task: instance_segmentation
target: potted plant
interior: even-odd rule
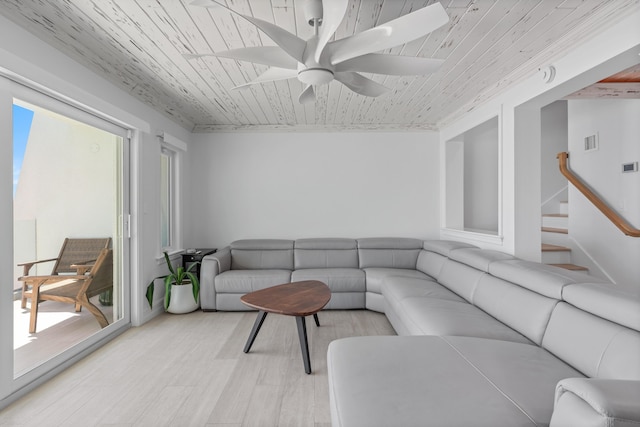
[[[199,281],[196,275],[191,271],[197,263],[193,263],[186,269],[181,266],[174,268],[167,252],[165,250],[164,257],[170,273],[166,275],[157,277],[152,280],[147,287],[146,296],[148,302],[151,308],[153,303],[154,287],[155,280],[159,279],[163,279],[165,287],[164,307],[165,311],[177,314],[192,312],[199,307]]]

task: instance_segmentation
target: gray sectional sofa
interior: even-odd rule
[[[504,253],[482,249],[459,242],[390,238],[353,239],[256,240],[240,241],[204,259],[201,272],[203,309],[234,310],[247,309],[238,301],[242,293],[288,281],[315,279],[325,281],[333,292],[329,308],[364,308],[384,312],[399,336],[356,337],[332,341],[327,352],[332,424],[341,426],[640,426],[640,297],[584,274],[521,260]]]

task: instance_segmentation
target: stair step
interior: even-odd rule
[[[557,245],[554,245],[543,243],[541,248],[542,252],[570,252],[571,248],[566,247]]]
[[[541,256],[541,262],[545,264],[567,264],[571,263],[571,252],[570,248],[565,248],[561,246],[551,245],[547,244],[543,244]]]
[[[542,232],[558,233],[563,234],[568,234],[568,229],[564,228],[546,227],[542,227]]]
[[[568,214],[556,213],[554,214],[546,214],[542,215],[542,226],[544,227],[564,229],[568,229]]]
[[[588,271],[588,268],[581,266],[580,266],[573,264],[548,264],[551,265],[569,270],[576,271]]]

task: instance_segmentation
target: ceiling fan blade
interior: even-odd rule
[[[371,97],[377,97],[389,91],[390,89],[372,80],[354,72],[336,72],[334,75],[335,79],[343,84],[353,91],[359,94]]]
[[[263,20],[249,16],[241,14],[226,6],[214,0],[193,0],[190,5],[210,8],[213,7],[221,7],[234,14],[243,18],[254,25],[261,30],[288,54],[298,62],[302,62],[304,51],[306,47],[306,41],[287,31],[282,28]]]
[[[297,77],[297,70],[288,69],[275,67],[272,67],[263,73],[255,79],[247,83],[237,86],[231,89],[245,89],[254,84],[269,82],[274,81],[284,80],[292,78]]]
[[[291,57],[283,50],[279,47],[275,46],[259,46],[255,47],[249,47],[229,50],[222,52],[203,54],[184,54],[183,56],[188,59],[201,58],[201,57],[210,56],[234,59],[283,68],[292,69],[297,69],[297,61]]]
[[[299,97],[299,103],[302,104],[307,104],[315,101],[315,95],[314,90],[312,85],[307,85],[303,91],[301,93]]]
[[[334,65],[355,57],[389,48],[412,41],[433,31],[448,22],[449,18],[440,3],[435,3],[388,22],[345,38],[337,40],[327,45],[330,62]]]
[[[319,62],[321,57],[322,51],[331,37],[335,32],[341,23],[347,10],[349,0],[323,0],[322,5],[323,11],[322,22],[319,34],[318,42],[314,56],[315,62]]]
[[[431,73],[437,71],[445,60],[439,59],[418,57],[400,56],[385,54],[378,54],[373,53],[360,56],[341,62],[335,66],[335,72],[351,71],[390,75],[422,75]]]

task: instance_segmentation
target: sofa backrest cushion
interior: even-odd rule
[[[565,302],[561,302],[556,305],[551,317],[542,342],[543,347],[587,376],[597,378],[636,380],[640,380],[640,332],[636,331],[577,308]]]
[[[511,260],[516,259],[512,255],[502,252],[477,248],[458,248],[450,251],[449,258],[468,265],[485,272],[489,272],[489,267],[493,262],[507,260]]]
[[[450,252],[457,249],[464,248],[477,248],[477,246],[462,242],[445,240],[425,240],[423,243],[423,249],[428,251],[437,253],[446,257],[449,257]]]
[[[418,256],[423,246],[423,241],[418,239],[406,238],[363,238],[357,240],[358,246],[359,264],[359,268],[369,268],[373,267],[386,268],[415,269]]]
[[[449,259],[444,262],[441,272],[438,277],[438,282],[454,292],[469,302],[473,304],[473,296],[480,278],[488,274],[462,263]]]
[[[519,332],[537,344],[540,345],[553,310],[558,301],[544,296],[490,275],[483,275],[480,279],[473,295],[473,303],[478,307],[503,323]]]
[[[572,305],[576,307],[601,317],[635,330],[640,331],[640,292],[621,288],[613,284],[593,283],[580,283],[566,286],[563,290],[563,299]]]
[[[519,259],[503,260],[492,262],[489,266],[489,273],[494,276],[498,277],[510,282],[514,283],[538,293],[558,300],[562,299],[562,288],[568,284],[584,282],[590,277],[583,273],[578,273],[557,267]]]
[[[265,269],[281,269],[292,270],[294,266],[293,257],[293,246],[294,242],[290,240],[266,239],[253,239],[249,240],[241,240],[231,243],[231,270],[238,270]]]
[[[299,239],[294,242],[294,265],[295,269],[329,268],[358,268],[359,264],[357,245],[356,239],[328,238],[315,238],[311,239]]]
[[[425,250],[423,250],[419,253],[416,265],[416,269],[428,275],[437,281],[442,270],[443,265],[448,258],[438,253]]]

